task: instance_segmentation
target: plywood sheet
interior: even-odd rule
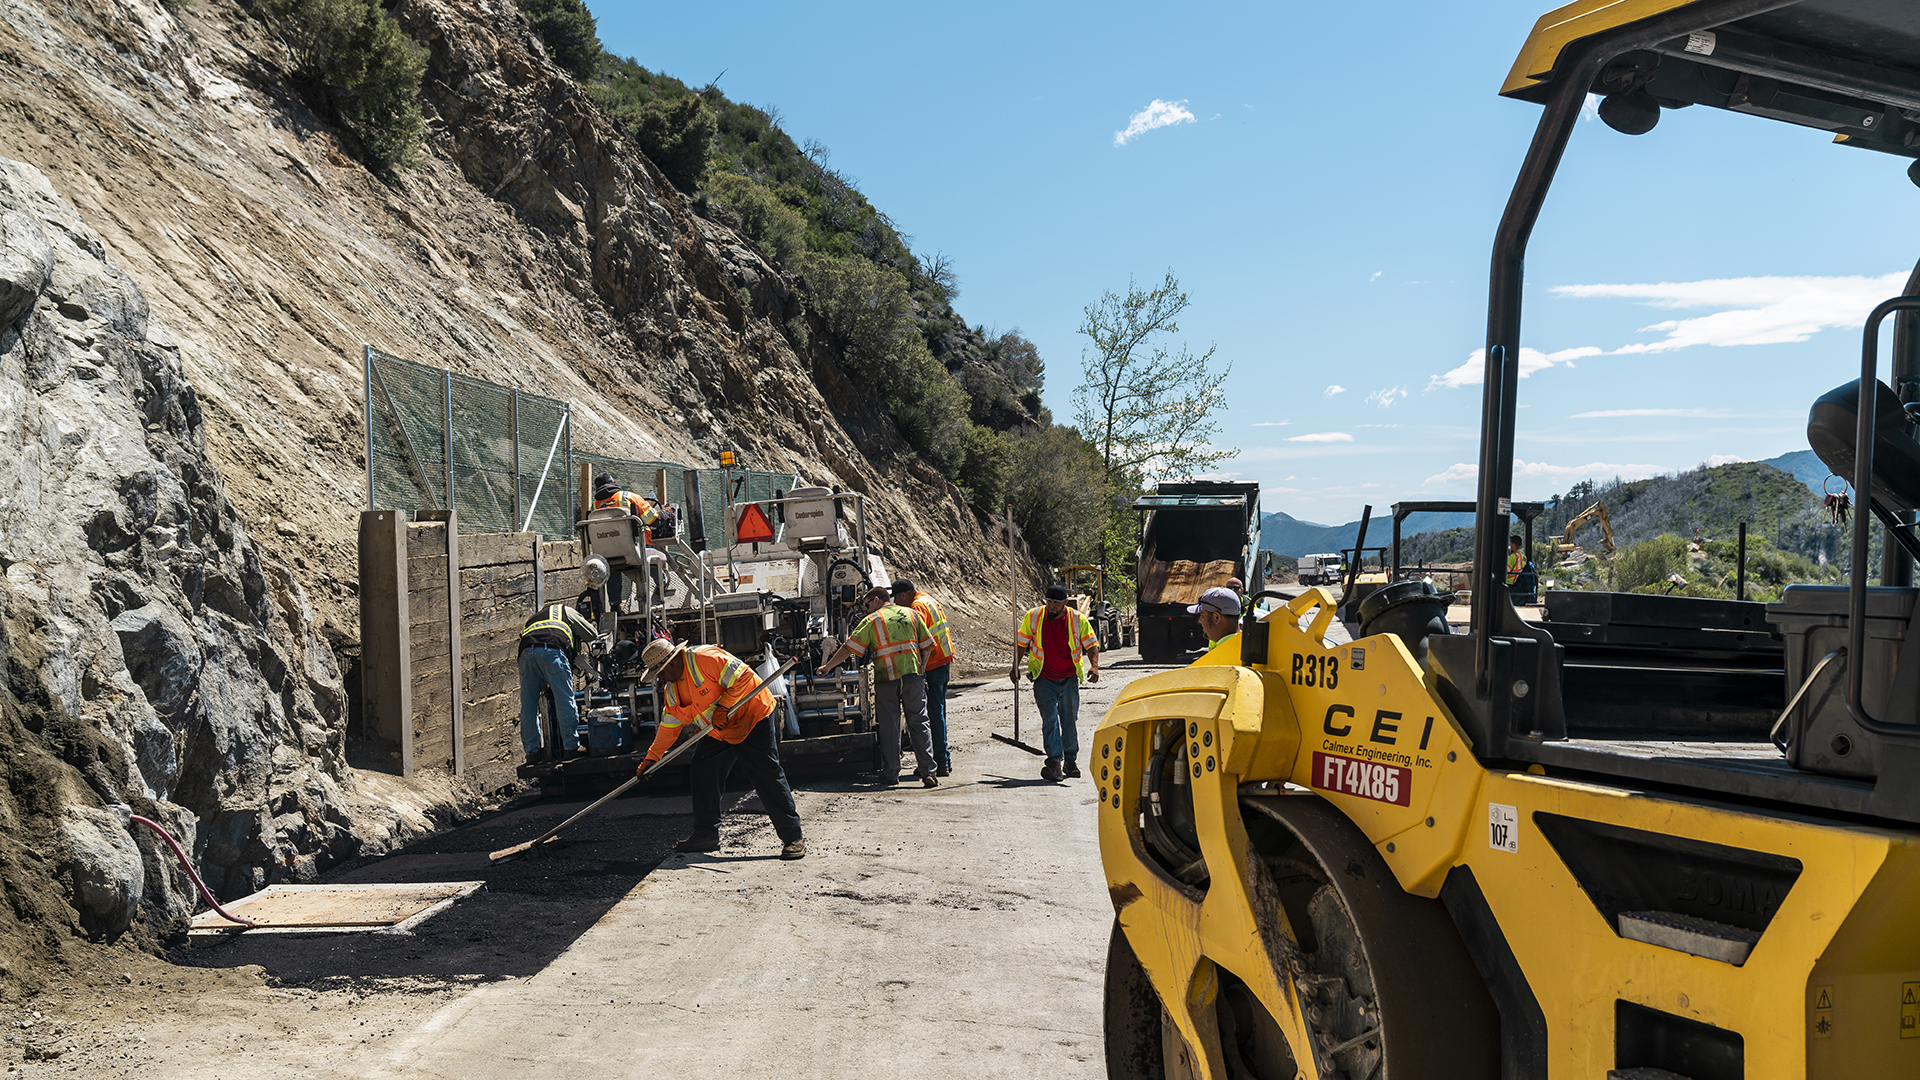
[[[194,917],[190,932],[337,931],[396,928],[423,919],[482,887],[483,881],[392,884],[275,885],[224,906],[231,914],[252,920],[256,926],[250,929],[230,922],[210,910]]]

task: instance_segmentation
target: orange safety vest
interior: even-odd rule
[[[593,509],[599,509],[613,507],[622,507],[638,519],[643,528],[643,533],[646,543],[651,544],[651,531],[649,527],[659,520],[659,512],[649,501],[636,494],[622,490],[595,501]]]
[[[680,678],[664,686],[664,714],[648,754],[649,760],[658,760],[677,739],[684,724],[712,725],[714,738],[733,744],[741,743],[758,723],[770,716],[776,706],[770,689],[762,688],[728,720],[725,712],[741,701],[758,679],[748,665],[716,645],[698,645],[687,648],[685,666]]]
[[[933,600],[924,593],[916,592],[911,605],[913,610],[920,614],[934,640],[934,647],[926,662],[926,667],[929,671],[950,663],[955,655],[949,626],[943,612]]]

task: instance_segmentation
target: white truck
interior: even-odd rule
[[[1338,553],[1305,554],[1297,559],[1297,580],[1302,585],[1328,585],[1338,583],[1345,573],[1344,556]]]

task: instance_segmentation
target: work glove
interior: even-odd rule
[[[648,758],[639,765],[636,770],[636,776],[644,775],[659,759],[654,758]]]

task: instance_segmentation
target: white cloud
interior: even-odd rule
[[[1556,366],[1574,367],[1573,360],[1604,354],[1602,349],[1590,346],[1583,346],[1546,353],[1527,347],[1521,348],[1518,378],[1527,378],[1537,371]],[[1484,381],[1485,349],[1475,349],[1461,366],[1439,375],[1432,376],[1426,388],[1428,392],[1442,388],[1457,388],[1472,385],[1481,385]]]
[[[1285,440],[1289,442],[1328,443],[1350,443],[1354,441],[1354,436],[1345,432],[1320,432],[1291,437]]]
[[[1581,109],[1581,121],[1585,122],[1599,119],[1599,106],[1601,99],[1599,94],[1587,93]]]
[[[1369,283],[1376,281],[1383,275],[1384,271],[1375,271],[1369,278]]]
[[[1286,421],[1270,422],[1259,422],[1249,425],[1253,427],[1274,427],[1289,426],[1293,423],[1290,419]]]
[[[1285,477],[1283,482],[1289,482],[1297,480],[1297,475],[1290,475]]]
[[[1403,385],[1380,389],[1368,395],[1365,399],[1366,403],[1384,409],[1390,407],[1395,400],[1407,397],[1408,393]]]
[[[1384,485],[1377,483],[1372,483],[1370,482],[1360,485],[1362,489],[1375,489],[1380,488]]]
[[[1712,417],[1733,415],[1729,410],[1697,408],[1688,409],[1674,408],[1629,408],[1631,409],[1599,410],[1573,414],[1569,418],[1580,419],[1639,417]]]
[[[1564,466],[1541,462],[1529,462],[1515,458],[1514,479],[1543,479],[1557,481],[1577,478],[1598,480],[1616,477],[1628,480],[1642,479],[1668,471],[1660,465],[1592,462],[1582,465]],[[1472,463],[1456,463],[1441,473],[1430,476],[1420,486],[1425,487],[1477,479],[1477,465]]]
[[[1714,467],[1747,461],[1752,459],[1740,455],[1724,454],[1710,456],[1702,463],[1709,467]]]
[[[1150,130],[1183,123],[1195,123],[1196,119],[1192,112],[1186,108],[1186,101],[1171,102],[1155,99],[1142,110],[1132,115],[1126,129],[1114,134],[1114,147],[1123,146]]]
[[[1331,398],[1340,394],[1347,392],[1346,387],[1335,384],[1327,387],[1324,392],[1324,397]]]
[[[1665,334],[1659,341],[1628,344],[1612,354],[1662,353],[1696,345],[1729,346],[1800,342],[1827,328],[1857,329],[1876,303],[1901,291],[1908,273],[1902,271],[1880,276],[1788,277],[1778,276],[1639,284],[1558,285],[1551,290],[1555,295],[1577,299],[1622,299],[1642,302],[1661,309],[1710,309],[1713,314],[1654,323],[1640,332]]]

